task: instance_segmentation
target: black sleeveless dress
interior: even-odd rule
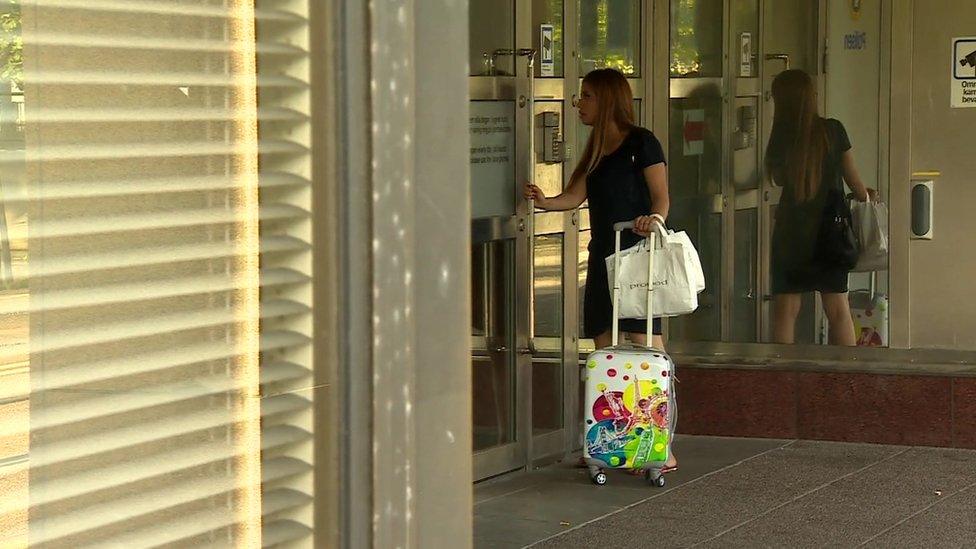
[[[583,306],[584,337],[591,338],[606,332],[612,328],[612,304],[605,258],[613,254],[614,246],[613,224],[622,221],[633,221],[636,217],[651,214],[650,194],[642,172],[646,167],[665,162],[662,146],[653,133],[644,128],[634,127],[617,150],[603,158],[596,168],[586,179],[587,198],[589,206],[591,226],[591,237]],[[646,333],[646,320],[636,319],[621,319],[619,326],[621,332]],[[630,231],[623,231],[621,241],[622,249],[635,245],[642,238]],[[662,334],[660,319],[654,319],[653,334]]]
[[[771,263],[772,294],[790,294],[817,291],[824,293],[847,293],[849,271],[844,266],[824,264],[817,260],[815,252],[820,225],[823,218],[826,195],[831,190],[844,194],[842,163],[843,153],[851,148],[849,137],[842,123],[835,119],[824,119],[829,144],[822,165],[821,183],[814,199],[801,203],[793,199],[793,187],[791,181],[775,182],[783,186],[782,197],[776,211],[771,250]],[[774,164],[781,162],[782,155],[778,151],[770,150],[770,161]]]

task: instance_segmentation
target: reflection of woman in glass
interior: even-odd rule
[[[614,242],[613,224],[622,221],[635,221],[635,234],[625,230],[621,240],[622,247],[632,246],[651,233],[656,219],[653,214],[666,218],[669,210],[668,182],[664,154],[660,143],[651,131],[636,126],[630,85],[621,73],[612,69],[601,69],[589,72],[583,80],[578,107],[581,122],[593,128],[584,151],[566,189],[559,196],[547,198],[539,187],[527,184],[524,197],[535,200],[536,207],[546,210],[561,211],[575,209],[588,200],[592,228],[584,300],[584,337],[593,338],[598,349],[611,345],[612,309],[605,258],[613,254]],[[622,319],[619,328],[635,343],[646,345],[646,320]],[[652,347],[663,349],[660,319],[654,319]],[[673,467],[673,456],[667,466]]]
[[[800,309],[802,293],[819,291],[829,324],[830,344],[855,345],[853,322],[847,298],[849,270],[843,266],[822,263],[817,259],[816,246],[828,191],[844,193],[844,181],[862,202],[875,193],[864,186],[856,170],[848,136],[840,121],[820,117],[817,108],[817,93],[811,77],[801,70],[789,70],[777,75],[772,85],[775,113],[766,158],[767,172],[775,184],[783,187],[782,197],[777,208],[772,240],[771,272],[774,301],[774,340],[778,343],[793,343],[796,319]]]

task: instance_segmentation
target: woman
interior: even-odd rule
[[[771,272],[774,301],[774,338],[776,343],[794,343],[795,322],[800,309],[802,294],[815,291],[820,292],[829,325],[830,343],[837,345],[855,345],[855,333],[847,296],[849,270],[846,266],[827,263],[818,257],[818,235],[830,192],[843,194],[845,181],[859,201],[864,201],[877,193],[866,188],[856,170],[850,142],[844,127],[838,120],[820,118],[817,108],[817,94],[812,78],[801,70],[788,70],[775,77],[772,87],[775,111],[772,130],[766,154],[766,168],[774,184],[784,188],[777,210],[772,240]]]
[[[635,124],[632,93],[626,78],[618,71],[611,69],[600,69],[588,73],[583,81],[577,106],[581,123],[593,127],[587,144],[564,192],[548,199],[538,186],[525,185],[525,198],[535,200],[536,207],[551,211],[563,211],[575,209],[588,199],[591,224],[591,237],[584,300],[584,337],[593,338],[598,349],[611,346],[612,308],[605,258],[612,255],[614,247],[613,223],[624,221],[635,221],[634,232],[625,231],[621,240],[622,247],[632,246],[650,234],[656,221],[655,214],[666,220],[669,208],[669,199],[666,164],[661,144],[651,132]],[[646,320],[622,319],[619,328],[633,342],[646,346]],[[652,346],[663,350],[660,319],[653,319]],[[677,468],[672,454],[664,471]]]

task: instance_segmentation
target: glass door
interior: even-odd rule
[[[522,197],[523,183],[535,181],[550,197],[562,191],[564,126],[563,87],[564,2],[474,0],[470,4],[471,61],[470,92],[473,341],[472,356],[475,477],[480,479],[529,466],[533,460],[548,456],[560,456],[568,449],[565,431],[567,374],[565,357],[570,340],[565,335],[566,319],[574,316],[564,310],[567,269],[575,266],[564,263],[565,248],[576,244],[565,239],[566,228],[573,218],[570,214],[535,212]]]
[[[668,321],[669,339],[677,341],[721,341],[726,339],[728,306],[726,297],[728,293],[724,283],[728,278],[724,264],[728,257],[724,250],[730,249],[725,241],[728,212],[726,181],[728,170],[724,49],[726,10],[724,0],[670,0],[670,82],[668,155],[672,205],[668,223],[676,229],[686,231],[698,248],[707,282],[706,290],[699,296],[699,309],[693,314]]]
[[[780,189],[770,184],[764,174],[763,161],[773,116],[771,82],[786,67],[807,70],[819,84],[822,35],[822,3],[805,0],[670,0],[670,44],[669,159],[672,202],[671,225],[688,232],[698,248],[708,284],[695,314],[669,320],[669,339],[681,347],[684,343],[719,342],[752,343],[770,341],[772,314],[769,273],[769,245]],[[812,343],[819,341],[819,305],[810,293],[797,320],[797,342]]]
[[[819,88],[820,113],[824,113],[821,64],[823,36],[821,12],[821,3],[807,0],[764,0],[761,9],[762,46],[761,65],[762,95],[760,158],[764,158],[765,149],[771,131],[773,119],[772,81],[782,70],[799,69],[811,74]],[[769,264],[771,239],[776,210],[781,194],[781,188],[773,185],[765,176],[761,183],[762,196],[761,229],[763,252],[759,260],[762,276],[762,289],[761,329],[763,342],[771,342],[774,317]],[[804,294],[801,309],[796,321],[795,342],[799,344],[812,344],[824,342],[821,324],[823,315],[818,293]]]
[[[530,239],[531,213],[520,196],[520,180],[525,180],[529,169],[526,149],[531,150],[531,73],[527,68],[532,57],[531,51],[519,52],[516,48],[516,14],[514,2],[475,1],[470,3],[470,29],[471,67],[469,108],[472,258],[472,332],[473,448],[476,480],[524,467],[527,462],[527,434],[524,419],[532,405],[524,395],[526,386],[523,347],[527,346],[527,293],[518,286],[526,284],[523,273],[530,272]]]
[[[760,164],[761,150],[764,144],[759,138],[759,111],[762,100],[760,52],[760,0],[733,0],[730,11],[731,27],[727,42],[731,54],[728,67],[733,97],[729,114],[730,142],[730,169],[731,187],[729,193],[733,198],[731,266],[730,321],[729,337],[732,342],[757,342],[760,329],[760,305],[762,298],[759,288],[760,272],[760,193],[762,174]]]
[[[603,58],[633,75],[639,54],[632,39],[622,43],[597,39],[600,51],[580,45],[580,4],[563,0],[471,0],[470,55],[472,230],[473,376],[475,473],[477,479],[558,459],[579,447],[579,406],[578,271],[579,229],[588,217],[581,213],[533,211],[521,197],[523,183],[533,181],[549,196],[557,196],[566,185],[578,149],[576,138],[580,128],[571,100],[578,92],[581,66]],[[628,33],[639,22],[637,0],[627,0],[627,10],[602,0],[597,7],[608,14],[607,24],[597,35]]]

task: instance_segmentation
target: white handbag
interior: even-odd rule
[[[888,269],[888,240],[887,236],[888,214],[886,206],[881,202],[869,200],[865,202],[853,201],[851,207],[854,229],[860,244],[860,251],[857,263],[853,270],[855,272],[862,272],[883,271]]]
[[[648,261],[653,260],[653,282],[651,301],[652,317],[672,317],[691,313],[697,309],[699,288],[704,289],[704,280],[698,256],[685,233],[667,232],[660,224],[656,224],[656,229],[652,236],[625,250],[619,250],[606,259],[610,290],[618,292],[619,318],[647,318]]]

